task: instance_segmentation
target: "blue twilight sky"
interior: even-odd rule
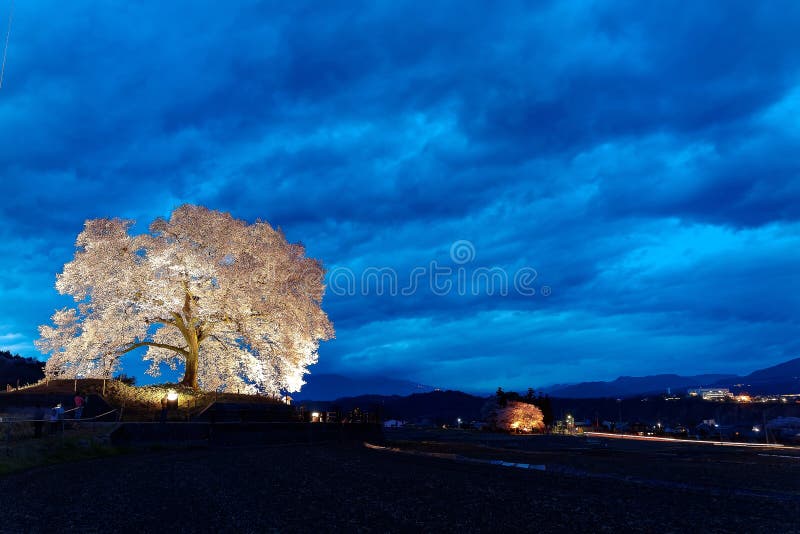
[[[16,2],[0,99],[0,347],[36,357],[32,342],[54,309],[70,302],[53,288],[55,275],[72,256],[74,239],[86,218],[119,216],[138,219],[140,228],[183,202],[198,203],[250,220],[260,217],[283,229],[291,241],[300,241],[337,276],[323,304],[337,328],[337,339],[323,345],[314,372],[395,376],[438,386],[480,390],[655,373],[744,372],[799,356],[800,275],[800,2],[712,2],[252,2]],[[363,275],[369,267],[393,269],[403,290],[415,271],[425,270],[416,290],[395,293]],[[525,273],[524,292],[512,286],[505,295],[473,279],[482,267],[510,278]],[[429,273],[450,268],[451,291]],[[11,0],[0,0],[0,28],[5,29]],[[128,360],[124,371],[139,375],[144,368]]]

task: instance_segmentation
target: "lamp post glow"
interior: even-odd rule
[[[166,396],[167,400],[167,407],[171,409],[178,409],[178,393],[173,390],[169,390]]]

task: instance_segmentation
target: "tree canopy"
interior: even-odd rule
[[[146,346],[145,360],[150,362],[149,374],[157,376],[163,363],[174,369],[185,366],[183,385],[210,390],[238,390],[276,394],[300,390],[308,366],[317,362],[318,342],[332,338],[335,332],[321,306],[324,289],[324,269],[319,261],[306,257],[303,245],[288,243],[282,233],[261,220],[251,224],[224,213],[186,204],[176,209],[169,219],[157,218],[146,233],[131,236],[133,221],[114,218],[88,220],[77,239],[75,256],[57,277],[56,289],[75,298],[76,306],[56,311],[52,318],[53,326],[41,326],[37,348],[50,356],[44,369],[49,377],[108,377],[119,368],[121,355]]]
[[[506,406],[498,409],[496,417],[496,426],[504,430],[528,432],[542,430],[544,426],[542,410],[532,404],[516,401],[508,401]]]

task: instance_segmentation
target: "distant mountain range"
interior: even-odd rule
[[[668,387],[675,392],[689,388],[705,386],[715,384],[720,381],[737,378],[737,375],[709,374],[690,376],[682,376],[674,374],[660,374],[642,377],[622,376],[612,381],[596,381],[573,384],[559,384],[544,389],[551,396],[569,398],[590,398],[621,397],[639,394],[666,391]]]
[[[638,377],[622,376],[612,381],[595,381],[572,384],[558,384],[542,389],[551,397],[580,399],[591,398],[614,398],[667,392],[668,388],[674,393],[685,392],[688,388],[707,387],[722,387],[754,394],[800,393],[800,357],[774,366],[755,371],[745,376],[730,374],[707,374],[684,376],[676,374],[661,374]],[[402,379],[377,376],[350,377],[337,374],[311,374],[306,377],[307,384],[292,397],[298,401],[313,400],[320,401],[373,395],[380,396],[403,396],[434,391],[434,387]]]
[[[398,395],[402,396],[433,391],[433,387],[406,380],[377,376],[351,377],[335,374],[310,374],[305,377],[307,384],[302,387],[301,391],[291,395],[295,401],[306,400],[327,400],[364,395]]]
[[[595,381],[572,384],[558,384],[543,389],[550,397],[579,399],[598,398],[616,398],[667,392],[668,388],[674,393],[685,392],[688,388],[709,387],[722,387],[754,394],[800,393],[800,357],[774,366],[755,371],[745,376],[730,374],[705,374],[685,376],[674,374],[661,374],[638,377],[622,376],[612,381]],[[403,396],[434,391],[434,387],[402,379],[378,376],[351,377],[335,374],[311,374],[306,377],[307,384],[292,397],[298,401],[312,400],[319,401],[374,395],[379,396]]]
[[[732,380],[720,380],[717,385],[746,389],[750,393],[772,394],[779,393],[800,393],[800,358],[796,358],[768,368],[755,371],[743,377]]]
[[[673,393],[684,393],[686,389],[696,387],[726,387],[735,392],[746,391],[753,394],[800,393],[800,357],[774,366],[754,371],[746,376],[718,374],[687,376],[668,374],[639,377],[624,376],[608,382],[588,382],[553,386],[543,390],[550,396],[554,414],[576,413],[585,418],[616,420],[620,416],[632,420],[653,420],[664,417],[689,422],[693,425],[715,414],[720,417],[720,410],[735,410],[727,415],[734,419],[742,417],[746,420],[762,416],[739,413],[740,405],[732,408],[728,406],[709,408],[709,403],[697,402],[671,403],[657,397],[649,402],[639,402],[638,397],[664,393],[669,387]],[[395,419],[427,424],[454,424],[459,418],[466,422],[481,419],[483,407],[494,394],[472,395],[458,391],[440,391],[408,381],[382,377],[352,378],[336,375],[321,374],[308,377],[309,383],[295,399],[308,410],[331,410],[348,412],[357,407],[364,411],[377,415],[384,420]],[[787,403],[786,408],[790,414],[796,405]],[[615,399],[632,397],[634,401],[626,400],[620,403]],[[379,393],[361,395],[360,391],[374,391]]]
[[[566,398],[597,398],[622,397],[665,392],[668,388],[674,393],[697,387],[723,387],[755,394],[800,393],[800,357],[780,364],[753,372],[745,376],[717,374],[709,374],[690,376],[683,376],[672,374],[666,374],[638,377],[622,376],[612,381],[583,382],[576,384],[559,384],[544,389],[550,396]]]

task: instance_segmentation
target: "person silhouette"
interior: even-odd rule
[[[74,414],[74,419],[77,420],[81,419],[83,410],[85,405],[85,400],[81,393],[77,392],[74,398],[74,407],[75,405]]]

